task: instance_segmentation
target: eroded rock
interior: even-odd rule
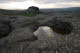
[[[58,33],[63,35],[68,34],[70,34],[72,32],[73,28],[72,24],[68,22],[61,21],[56,19],[53,19],[51,20],[40,24],[43,26],[48,26],[49,27],[54,31]]]
[[[21,29],[17,29],[11,32],[8,37],[9,41],[9,42],[13,42],[20,41],[18,42],[22,41],[31,40],[29,41],[33,40],[37,40],[37,37],[33,35],[33,33],[31,29],[29,28],[19,28]]]

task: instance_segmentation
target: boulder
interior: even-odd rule
[[[28,11],[34,10],[35,11],[39,11],[39,8],[35,6],[32,6],[28,8]]]
[[[35,6],[32,6],[28,8],[27,11],[27,15],[32,16],[33,16],[40,13],[39,8]]]
[[[19,28],[21,29],[16,29],[11,32],[8,37],[9,41],[8,39],[8,42],[18,42],[16,41],[21,42],[19,41],[23,42],[22,41],[30,40],[28,41],[37,40],[37,37],[34,35],[33,34],[32,30],[29,28]]]
[[[22,53],[23,49],[27,49],[27,48],[31,43],[29,42],[31,42],[38,39],[32,32],[33,31],[29,28],[20,28],[22,29],[17,29],[12,31],[7,37],[0,39],[0,52],[2,53],[6,52],[4,53]]]
[[[37,36],[35,36],[30,28],[19,28],[21,29],[16,29],[11,32],[7,37],[0,39],[0,46],[4,45],[2,46],[9,44],[9,43],[13,43],[18,42],[16,43],[20,42],[31,41],[33,41],[38,39]]]
[[[72,32],[73,28],[72,24],[69,22],[62,21],[55,19],[51,19],[53,20],[50,20],[46,22],[41,23],[40,25],[43,26],[48,26],[49,27],[54,31],[58,33],[63,35],[68,34],[70,34]]]

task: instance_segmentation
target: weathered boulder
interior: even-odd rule
[[[8,37],[9,41],[9,42],[22,41],[31,40],[29,41],[33,40],[36,40],[37,38],[38,37],[34,36],[32,30],[29,28],[19,28],[21,29],[16,29],[11,32]]]
[[[44,40],[50,37],[55,37],[56,34],[52,32],[54,31],[49,27],[45,26],[44,26],[43,27],[39,27],[34,33],[38,38],[38,40]]]
[[[39,11],[39,8],[35,6],[32,6],[28,8],[28,11],[33,11],[31,10],[38,11]]]
[[[40,13],[39,8],[35,6],[32,6],[28,8],[26,13],[28,14],[26,15],[33,16]]]
[[[7,37],[0,39],[0,50],[1,48],[0,52],[2,53],[6,52],[4,53],[22,53],[23,48],[24,49],[28,49],[25,47],[28,47],[31,43],[29,42],[31,42],[38,39],[32,32],[33,31],[29,28],[20,28],[22,29],[17,29],[12,31]]]
[[[30,28],[19,28],[21,29],[16,29],[11,32],[7,37],[0,39],[0,43],[1,41],[0,46],[2,45],[6,45],[10,43],[19,42],[29,41],[33,41],[38,39],[37,36],[35,36]]]
[[[41,26],[48,26],[49,27],[54,31],[60,34],[64,34],[62,35],[67,34],[68,34],[72,32],[73,28],[72,24],[70,22],[66,22],[55,19],[52,19],[52,20],[45,22],[41,23]]]

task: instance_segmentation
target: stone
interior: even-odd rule
[[[27,13],[28,16],[35,16],[37,14],[41,13],[39,10],[39,8],[35,6],[32,6],[28,8],[26,13]]]
[[[9,41],[8,39],[8,42],[18,42],[16,41],[20,42],[28,40],[30,41],[37,40],[37,37],[34,35],[33,34],[32,30],[29,28],[19,28],[21,29],[16,29],[11,32],[8,37]]]
[[[7,36],[10,31],[9,26],[4,24],[0,24],[0,38],[4,38],[3,37]]]
[[[33,19],[34,20],[30,19],[32,20],[26,19],[20,19],[16,20],[16,21],[11,23],[11,26],[15,29],[24,28],[25,27],[29,27],[34,31],[36,31],[37,30],[39,26],[39,22],[37,22],[37,21]]]
[[[39,8],[35,6],[32,6],[28,8],[28,11],[34,10],[35,11],[39,11]]]
[[[45,22],[41,23],[41,26],[48,26],[49,27],[54,31],[58,33],[63,35],[68,34],[70,34],[71,33],[73,29],[73,25],[69,22],[66,22],[55,19],[52,19],[52,20]]]
[[[0,38],[2,38],[8,35],[9,33],[10,31],[11,33],[11,29],[10,22],[9,18],[5,17],[6,16],[1,16],[0,19]]]

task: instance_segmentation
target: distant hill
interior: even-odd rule
[[[26,10],[12,10],[0,9],[0,13],[7,14],[5,13],[12,14],[20,14],[26,12]]]
[[[46,12],[58,13],[80,13],[80,7],[73,7],[69,8],[58,8],[46,9],[42,9],[40,10],[45,12],[48,11]]]
[[[46,9],[40,9],[40,11],[53,13],[80,13],[80,7],[72,7],[68,8],[58,8]],[[15,14],[21,14],[27,12],[26,10],[12,10],[0,9],[0,13],[4,13]]]

